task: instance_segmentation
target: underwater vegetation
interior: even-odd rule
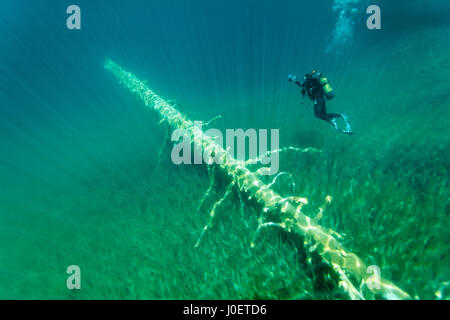
[[[259,165],[262,161],[258,158],[240,162],[232,159],[225,159],[218,163],[208,164],[208,171],[210,179],[210,186],[200,203],[199,208],[216,186],[218,177],[222,174],[231,178],[222,198],[213,204],[210,216],[210,220],[205,226],[195,247],[199,246],[204,234],[213,226],[217,211],[223,207],[224,203],[233,193],[237,193],[239,198],[241,214],[245,215],[246,208],[243,198],[257,203],[249,205],[262,212],[257,213],[259,224],[250,247],[255,247],[255,242],[261,230],[274,228],[286,232],[288,237],[297,238],[298,250],[303,250],[304,259],[303,265],[312,264],[312,268],[317,268],[316,264],[321,265],[322,270],[315,273],[317,277],[327,279],[330,287],[334,283],[352,299],[365,299],[368,294],[372,297],[379,295],[387,299],[406,299],[411,297],[391,282],[381,277],[375,279],[367,272],[368,268],[358,256],[346,250],[337,239],[343,237],[334,231],[323,227],[318,223],[326,206],[331,200],[330,196],[325,197],[325,204],[320,208],[316,218],[310,218],[302,212],[303,206],[309,204],[307,199],[291,195],[283,198],[271,189],[280,175],[287,172],[281,173],[275,176],[270,184],[263,184],[260,171],[264,168],[252,171],[247,168],[252,165]],[[227,158],[227,152],[192,122],[149,89],[136,77],[108,59],[105,64],[105,69],[109,70],[118,78],[120,82],[148,106],[156,112],[160,119],[160,123],[166,123],[170,129],[183,129],[188,132],[194,147],[203,151],[211,148],[217,153],[221,153],[220,157]],[[285,151],[305,153],[319,153],[313,149],[301,149],[291,147],[283,149],[267,151],[281,153]],[[331,269],[325,272],[326,267]],[[319,279],[315,281],[325,281]]]

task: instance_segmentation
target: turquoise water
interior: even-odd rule
[[[197,208],[209,184],[206,166],[172,164],[168,145],[157,156],[164,139],[164,129],[149,110],[102,67],[107,56],[144,81],[153,91],[172,102],[192,120],[207,121],[217,115],[223,116],[214,126],[219,129],[275,128],[280,130],[280,146],[313,147],[322,150],[321,156],[289,153],[280,157],[280,171],[290,172],[297,186],[295,193],[310,200],[303,213],[314,218],[326,195],[333,198],[319,223],[342,234],[342,244],[369,265],[380,266],[382,275],[417,299],[449,299],[449,191],[450,41],[450,7],[446,1],[372,1],[381,7],[382,30],[368,30],[365,24],[367,3],[354,1],[325,1],[102,1],[76,1],[82,13],[82,30],[66,29],[67,1],[4,1],[0,17],[0,298],[30,299],[347,299],[334,281],[320,281],[317,270],[300,262],[301,252],[277,230],[268,230],[253,249],[249,247],[258,224],[258,209],[233,197],[219,210],[213,228],[206,233],[199,248],[193,248],[214,204],[222,195],[224,187],[219,180],[215,195]],[[338,134],[330,125],[314,117],[313,103],[306,99],[302,105],[300,90],[286,80],[290,72],[300,77],[314,68],[327,74],[337,97],[326,103],[329,111],[349,114],[355,134],[350,136]],[[77,264],[81,270],[81,290],[66,289],[66,267]],[[288,179],[273,187],[281,194],[290,193]]]

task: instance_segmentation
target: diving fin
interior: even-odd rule
[[[346,125],[346,126],[345,130],[342,130],[342,133],[347,134],[348,134],[352,135],[353,133],[352,129],[349,122],[348,115],[344,112],[345,113],[341,113],[342,118],[344,121]]]

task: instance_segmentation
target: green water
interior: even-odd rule
[[[9,61],[1,82],[10,86],[0,94],[3,113],[1,146],[4,151],[0,160],[2,185],[0,212],[0,299],[335,299],[348,298],[334,285],[316,280],[321,270],[307,268],[299,262],[299,252],[276,231],[267,231],[259,238],[254,249],[250,247],[257,225],[257,210],[247,203],[243,211],[235,196],[218,211],[214,227],[207,232],[199,248],[193,248],[208,218],[211,207],[222,195],[225,186],[218,185],[215,195],[197,211],[197,205],[210,184],[205,166],[175,165],[170,160],[170,145],[162,150],[160,167],[156,168],[164,131],[152,114],[104,69],[102,63],[106,56],[116,56],[124,68],[148,81],[148,86],[168,99],[175,99],[192,120],[207,120],[220,113],[224,117],[216,124],[217,128],[280,128],[280,146],[313,147],[322,150],[322,154],[283,154],[280,158],[280,171],[290,172],[296,181],[296,194],[310,200],[304,214],[314,217],[327,195],[333,198],[319,222],[343,235],[342,243],[369,265],[380,266],[382,275],[417,299],[448,299],[450,274],[449,194],[450,132],[448,126],[450,115],[450,47],[448,26],[434,26],[396,35],[386,43],[358,45],[358,51],[339,56],[323,55],[324,48],[317,45],[320,56],[315,57],[312,49],[301,55],[302,49],[296,48],[296,62],[289,62],[290,48],[282,38],[279,49],[257,50],[259,42],[253,41],[251,53],[232,41],[234,33],[230,34],[228,50],[259,56],[236,74],[220,74],[228,67],[220,66],[228,57],[223,57],[201,64],[202,56],[177,57],[177,45],[158,39],[159,52],[146,41],[146,49],[140,48],[138,38],[129,41],[125,34],[114,34],[111,44],[101,37],[99,45],[82,57],[69,53],[61,54],[73,69],[73,83],[52,67],[52,59],[30,58],[38,66],[27,74],[20,58],[2,53]],[[311,65],[322,66],[336,93],[336,98],[328,103],[328,110],[349,113],[355,133],[353,137],[337,134],[329,124],[314,118],[311,101],[300,104],[300,93],[285,78],[290,67],[300,74]],[[77,264],[81,270],[81,290],[67,290],[66,267]],[[288,182],[283,180],[273,188],[281,194],[289,193]],[[209,40],[212,52],[220,51],[215,40],[203,38],[196,45]],[[119,42],[133,41],[133,47],[113,49]],[[271,75],[279,69],[280,79],[262,75],[261,69]],[[159,69],[156,57],[167,55]],[[30,56],[23,41],[22,57]],[[51,42],[61,52],[71,47],[66,44],[59,47]],[[276,55],[287,58],[277,66]],[[275,42],[276,33],[263,39]],[[89,39],[76,40],[82,43],[96,39],[91,34]],[[190,73],[183,72],[183,64],[187,64]],[[153,61],[144,57],[153,53]],[[206,81],[215,76],[218,81]],[[276,65],[260,67],[264,63]]]

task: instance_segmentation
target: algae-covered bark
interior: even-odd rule
[[[215,215],[216,209],[224,203],[232,191],[236,190],[239,196],[243,195],[254,203],[256,208],[261,209],[260,228],[273,226],[281,229],[285,232],[298,235],[304,240],[304,246],[320,256],[323,260],[337,276],[336,284],[352,299],[363,299],[381,296],[387,299],[408,299],[409,295],[387,279],[382,278],[378,281],[368,270],[367,265],[355,254],[346,250],[340,243],[336,232],[320,225],[317,220],[309,217],[302,212],[303,206],[307,203],[306,199],[299,197],[288,197],[284,198],[277,193],[268,185],[263,182],[258,171],[252,171],[248,168],[258,162],[258,158],[246,162],[234,160],[212,137],[205,135],[199,126],[185,116],[163,99],[158,96],[133,74],[122,69],[119,65],[108,59],[105,64],[105,68],[113,73],[123,85],[135,94],[147,106],[154,110],[162,122],[166,123],[171,130],[184,129],[187,136],[191,138],[194,147],[198,150],[215,150],[216,156],[221,158],[219,163],[207,164],[210,174],[210,178],[214,179],[217,169],[229,178],[229,184],[223,197],[215,203],[211,212],[210,222],[205,226],[198,241],[195,245],[198,246],[204,233],[208,230]],[[215,186],[212,182],[208,191]],[[289,147],[290,151],[297,148]],[[300,150],[306,152],[311,150]]]

